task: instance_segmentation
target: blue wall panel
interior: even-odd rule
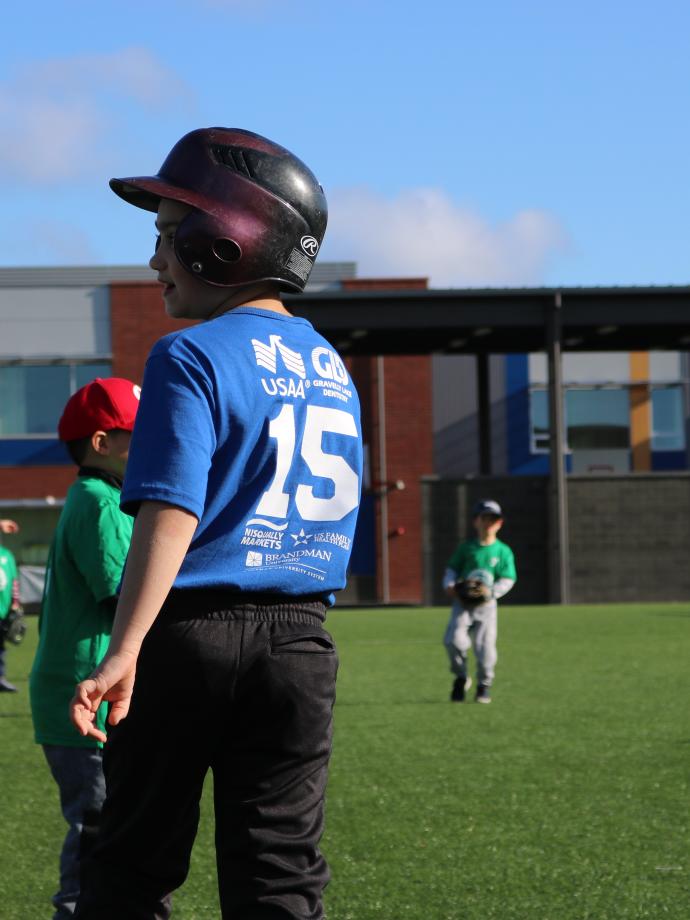
[[[0,441],[0,466],[35,466],[58,465],[72,465],[72,461],[67,452],[64,444],[57,439],[40,439],[4,438]]]

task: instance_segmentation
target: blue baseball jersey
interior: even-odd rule
[[[214,319],[162,338],[152,349],[147,362],[121,499],[123,510],[134,515],[141,500],[161,501],[189,510],[200,522],[174,585],[178,588],[220,587],[239,592],[268,592],[291,596],[331,593],[344,587],[361,492],[362,448],[359,399],[345,366],[330,344],[305,319],[254,308],[238,307]]]

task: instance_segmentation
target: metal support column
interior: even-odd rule
[[[548,545],[549,579],[548,590],[550,603],[568,604],[570,599],[569,536],[567,487],[565,464],[565,449],[566,443],[563,398],[562,363],[562,303],[561,292],[556,292],[553,304],[548,308],[547,325],[547,347],[549,390],[550,446],[550,473],[548,497],[549,522]]]
[[[390,603],[390,568],[389,545],[388,502],[388,492],[386,486],[388,478],[387,461],[386,426],[385,369],[385,356],[379,355],[376,360],[377,364],[377,404],[378,426],[379,480],[379,510],[381,557],[381,584],[382,592],[381,599],[384,604]]]
[[[483,475],[491,475],[491,416],[489,370],[489,356],[485,353],[477,353],[476,359],[478,409],[479,459],[479,472]]]

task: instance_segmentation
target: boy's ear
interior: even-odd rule
[[[106,432],[99,430],[91,434],[90,443],[95,452],[100,455],[109,455],[109,446],[110,448],[108,437]]]

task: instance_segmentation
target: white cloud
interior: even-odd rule
[[[0,119],[3,125],[3,143],[0,147],[0,173],[4,178],[51,184],[101,173],[108,162],[108,147],[128,133],[118,106],[133,104],[148,110],[155,107],[165,110],[192,103],[192,94],[183,82],[147,49],[134,47],[103,55],[87,55],[33,62],[0,86]]]
[[[69,99],[61,101],[11,93],[0,86],[0,119],[4,127],[4,139],[0,151],[0,165],[5,178],[27,179],[36,182],[52,183],[89,173],[92,167],[88,153],[104,130],[101,116],[95,105],[87,99]]]
[[[4,264],[53,265],[84,265],[99,264],[99,255],[93,246],[90,237],[74,223],[47,218],[21,221],[13,225],[11,232],[1,232],[0,237],[0,248],[2,252]]]
[[[34,239],[49,261],[54,261],[59,264],[88,265],[98,263],[98,255],[88,234],[75,226],[52,220],[43,220],[33,223]]]
[[[71,58],[57,59],[35,62],[21,75],[23,83],[37,91],[49,86],[52,93],[63,93],[70,96],[77,92],[93,94],[103,91],[133,100],[144,106],[178,106],[191,98],[191,93],[184,82],[148,49],[143,47],[129,47],[108,54],[75,56]]]
[[[497,285],[530,285],[540,283],[551,258],[568,247],[568,234],[556,218],[543,210],[529,209],[518,212],[508,220],[492,224],[479,214],[456,204],[441,190],[432,188],[409,189],[392,198],[386,198],[366,188],[337,190],[329,195],[329,228],[326,236],[328,257],[357,260],[359,276],[429,277],[433,287]]]

